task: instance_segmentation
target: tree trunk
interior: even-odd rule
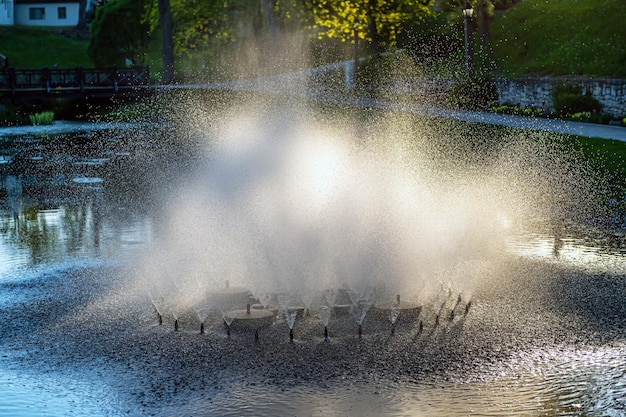
[[[174,64],[173,43],[172,25],[171,21],[170,0],[158,0],[159,12],[159,19],[162,30],[162,41],[163,45],[162,49],[163,69],[162,83],[169,84],[173,81]]]
[[[360,58],[359,45],[359,35],[357,29],[354,29],[354,62],[353,67],[352,84],[352,88],[358,88],[359,76],[359,62]]]
[[[80,0],[79,5],[79,12],[77,28],[79,30],[85,30],[87,29],[86,20],[86,14],[87,0]]]
[[[479,42],[483,50],[487,56],[488,62],[492,63],[492,51],[490,39],[489,24],[489,16],[485,4],[485,0],[479,0],[477,9],[478,31]]]
[[[368,26],[370,34],[372,40],[371,45],[372,53],[379,62],[382,56],[380,49],[380,37],[378,31],[375,17],[372,2],[370,2],[368,8]]]
[[[275,0],[262,0],[263,12],[270,40],[275,46],[278,40],[279,40],[280,30],[274,14],[274,10]]]

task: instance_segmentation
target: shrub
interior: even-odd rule
[[[91,24],[90,31],[90,38],[87,53],[90,59],[99,67],[105,67],[111,65],[124,66],[127,59],[131,59],[133,63],[142,63],[149,39],[149,23],[143,18],[143,14],[146,9],[147,0],[118,0],[105,3],[96,9],[95,17]]]
[[[456,108],[472,110],[484,110],[489,108],[490,104],[498,99],[498,95],[496,86],[492,79],[482,76],[470,76],[461,79],[454,84],[449,93],[449,101],[452,106]]]
[[[543,115],[543,109],[534,106],[530,106],[523,108],[518,105],[508,104],[501,105],[495,105],[491,107],[491,111],[495,113],[517,115],[532,117],[539,117]]]
[[[589,92],[583,94],[581,86],[572,84],[558,84],[553,87],[552,92],[552,96],[553,104],[556,114],[562,117],[570,116],[574,114],[587,112],[592,113],[600,113],[602,107],[599,101],[594,98]]]
[[[0,109],[0,126],[12,126],[23,125],[28,124],[28,118],[21,114],[10,109]]]
[[[54,112],[50,111],[44,111],[42,112],[29,115],[30,122],[34,125],[49,125],[53,124],[54,118]]]
[[[587,122],[591,121],[591,113],[589,112],[579,112],[573,114],[569,117],[572,121]]]

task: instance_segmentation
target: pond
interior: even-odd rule
[[[626,413],[626,255],[623,232],[597,204],[594,192],[602,182],[556,147],[558,136],[482,130],[475,125],[448,125],[381,112],[327,112],[285,102],[207,112],[193,121],[157,126],[10,138],[1,143],[0,211],[0,415],[186,415],[357,416],[554,415],[617,416]],[[224,325],[233,309],[246,309],[246,299],[253,309],[272,311],[272,325],[231,328]]]

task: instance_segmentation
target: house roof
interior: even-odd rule
[[[14,4],[37,4],[56,3],[60,4],[67,3],[78,3],[81,1],[79,0],[14,0]]]

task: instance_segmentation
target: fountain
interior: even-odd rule
[[[352,290],[348,292],[352,303],[352,308],[353,316],[358,326],[357,331],[358,336],[362,337],[363,332],[362,327],[363,322],[367,313],[372,305],[371,300],[373,289],[369,288],[361,293],[358,293]]]
[[[245,309],[233,310],[228,313],[232,320],[229,326],[234,329],[243,330],[253,330],[257,331],[261,328],[273,325],[274,315],[272,312],[262,309],[252,309],[250,304],[248,303]]]
[[[294,328],[296,320],[297,319],[299,310],[298,309],[294,309],[286,308],[284,311],[285,320],[287,323],[289,330],[289,338],[292,343],[294,340]]]
[[[440,144],[424,140],[419,127],[412,128],[410,140],[396,137],[402,123],[368,118],[344,122],[356,132],[338,128],[324,114],[323,125],[292,117],[292,105],[285,115],[267,115],[264,110],[244,111],[232,120],[215,118],[212,126],[199,122],[201,137],[212,135],[210,156],[198,163],[198,172],[175,184],[171,201],[155,205],[146,220],[125,223],[118,204],[103,211],[101,253],[127,254],[132,266],[72,266],[62,272],[43,272],[41,280],[3,285],[2,318],[15,315],[16,330],[5,330],[0,342],[13,368],[76,375],[113,389],[112,398],[127,398],[135,414],[221,414],[309,414],[350,409],[353,414],[370,415],[439,407],[432,415],[467,413],[467,409],[448,414],[448,407],[479,407],[501,401],[510,408],[484,414],[515,413],[517,403],[536,407],[555,415],[571,413],[573,397],[588,415],[620,415],[586,399],[608,399],[622,408],[623,378],[617,359],[623,356],[623,259],[614,256],[608,269],[595,271],[604,262],[569,263],[577,247],[565,236],[555,259],[550,235],[548,251],[542,252],[541,235],[523,235],[524,221],[531,214],[534,228],[544,214],[538,201],[512,167],[508,144],[494,152],[507,154],[503,161],[466,165],[463,160],[442,158]],[[38,232],[24,215],[15,235],[28,236],[25,225]],[[53,225],[75,221],[82,216],[63,215]],[[90,232],[90,222],[63,230]],[[277,392],[285,391],[291,401],[277,405]],[[320,395],[328,392],[332,406],[319,406]],[[520,245],[511,244],[511,236],[526,238]],[[586,248],[575,255],[581,260],[590,255]],[[598,391],[580,387],[579,380]],[[39,317],[55,318],[41,324]],[[104,368],[112,378],[102,378]]]
[[[195,312],[203,334],[211,310],[220,314],[228,332],[235,329],[255,331],[285,320],[292,340],[297,319],[306,322],[313,311],[322,322],[326,340],[331,318],[352,317],[357,326],[357,335],[362,336],[364,319],[386,320],[394,333],[403,323],[414,323],[420,330],[432,316],[421,316],[424,309],[434,312],[435,326],[444,318],[453,321],[465,302],[463,314],[468,315],[473,301],[470,295],[488,268],[492,268],[514,223],[530,214],[539,215],[532,198],[519,199],[529,193],[527,186],[512,179],[520,169],[511,153],[518,143],[502,144],[503,159],[486,167],[468,157],[450,166],[448,157],[418,134],[406,138],[396,134],[403,121],[382,119],[371,121],[368,128],[382,132],[379,139],[362,142],[358,125],[325,123],[322,128],[306,107],[291,106],[289,111],[276,113],[266,102],[261,108],[252,104],[225,114],[210,136],[201,124],[198,134],[208,139],[207,161],[171,197],[162,214],[159,235],[163,236],[137,268],[166,301],[182,310],[203,306]]]

